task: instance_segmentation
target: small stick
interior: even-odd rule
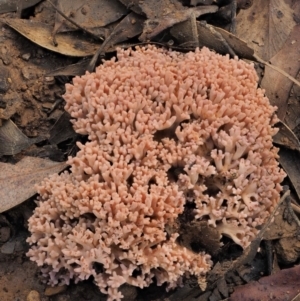
[[[254,53],[253,57],[256,61],[265,65],[266,65],[271,68],[275,70],[281,74],[285,76],[298,86],[300,87],[300,82],[298,81],[283,70],[279,68],[274,65],[270,64],[262,59],[256,55]]]
[[[231,20],[230,31],[232,34],[236,34],[236,18],[237,4],[237,0],[232,0],[231,5]]]
[[[197,26],[197,22],[196,17],[194,13],[192,13],[190,18],[191,22],[192,33],[194,40],[196,48],[197,47],[201,46],[199,44],[199,38]]]
[[[21,16],[23,8],[23,0],[18,0],[17,3],[17,9],[16,14],[18,18],[21,18]]]
[[[286,199],[286,203],[288,212],[292,217],[295,222],[296,222],[298,229],[300,229],[300,222],[298,218],[293,209],[294,206],[293,206],[291,202],[291,198],[289,197],[287,198]]]
[[[229,54],[233,57],[237,56],[236,55],[234,51],[230,45],[227,42],[221,34],[214,29],[214,27],[209,25],[205,22],[202,22],[201,20],[200,25],[209,29],[212,34],[222,42],[222,43],[226,48]]]

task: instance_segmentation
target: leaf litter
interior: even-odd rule
[[[54,173],[57,173],[65,169],[67,165],[63,162],[59,163],[44,159],[31,157],[24,157],[23,159],[14,165],[0,162],[0,168],[1,172],[0,179],[0,213],[10,209],[20,204],[31,197],[36,193],[35,185],[40,183],[44,178]]]
[[[274,299],[281,300],[284,288],[291,291],[286,300],[292,300],[296,295],[294,288],[299,284],[293,282],[298,275],[298,270],[280,270],[284,266],[297,261],[299,253],[290,251],[299,249],[297,237],[300,223],[297,216],[300,211],[298,204],[300,195],[299,178],[299,116],[299,82],[295,79],[299,72],[299,41],[300,3],[292,0],[281,1],[277,0],[256,1],[246,0],[201,0],[193,1],[165,0],[161,1],[117,0],[86,1],[68,0],[55,2],[49,1],[18,1],[8,5],[6,0],[0,0],[0,13],[19,9],[17,15],[6,14],[3,19],[9,27],[4,27],[7,35],[10,26],[33,44],[13,59],[26,61],[33,69],[40,64],[44,55],[57,54],[65,56],[64,62],[43,73],[44,80],[52,88],[70,81],[70,76],[81,75],[88,70],[92,71],[102,58],[110,57],[117,47],[129,47],[146,43],[154,43],[181,51],[187,51],[206,46],[220,53],[253,61],[262,71],[261,84],[273,104],[277,105],[281,120],[278,124],[279,132],[273,139],[280,148],[280,161],[289,176],[285,183],[291,186],[292,197],[286,194],[282,199],[282,204],[274,212],[274,219],[268,221],[252,244],[243,253],[227,241],[221,249],[217,245],[218,232],[210,232],[200,223],[182,229],[181,243],[187,247],[194,245],[210,245],[215,264],[206,281],[200,277],[186,282],[185,286],[169,295],[170,301],[194,299],[199,300],[239,300],[240,296],[253,295],[254,300],[263,300],[266,296],[259,293],[261,288],[270,290]],[[35,87],[28,91],[27,85],[32,85],[34,80],[25,79],[26,84],[16,92],[24,95],[13,102],[13,106],[7,106],[7,101],[0,103],[2,123],[0,138],[6,143],[0,143],[1,172],[0,177],[0,201],[0,210],[12,220],[19,207],[9,210],[32,196],[35,192],[32,184],[39,181],[49,173],[61,171],[66,167],[65,163],[41,159],[47,157],[61,162],[76,149],[75,141],[86,139],[74,133],[68,116],[64,113],[60,96],[55,93],[53,102],[47,102],[48,91],[42,99],[37,92],[42,90]],[[37,110],[45,110],[46,135],[33,134],[28,137],[22,132],[31,133],[30,127],[19,122],[19,114],[23,107],[21,100],[23,96]],[[275,290],[270,276],[259,279],[266,271],[261,264],[265,260],[270,261],[271,271],[279,270],[276,275],[280,279],[286,278],[285,273],[291,275],[288,284]],[[10,71],[19,67],[12,61],[4,45],[0,58]],[[3,82],[2,94],[12,88],[10,73]],[[264,255],[267,249],[261,242],[262,238],[271,243],[271,251],[277,256]],[[7,218],[2,219],[0,214],[0,227],[9,223]],[[160,291],[151,299],[164,298],[164,293]],[[241,284],[260,279],[251,286]],[[20,161],[13,166],[10,161]],[[18,37],[12,31],[13,39]]]

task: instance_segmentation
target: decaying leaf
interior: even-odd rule
[[[158,11],[162,14],[159,16],[155,15],[149,18],[145,23],[143,34],[138,38],[142,41],[146,41],[156,36],[161,32],[166,29],[174,25],[182,22],[192,18],[196,18],[202,15],[215,12],[218,10],[217,6],[200,6],[192,8],[184,8],[180,10],[171,10],[167,13],[164,13],[165,9]],[[153,2],[157,3],[155,0]]]
[[[142,32],[143,28],[143,24],[145,20],[145,18],[133,12],[131,12],[122,20],[119,23],[113,30],[110,35],[106,39],[101,47],[102,48],[102,52],[107,52],[108,49],[117,44],[125,41],[140,34]]]
[[[119,23],[113,30],[97,51],[90,62],[87,70],[91,72],[94,70],[97,61],[99,56],[104,53],[108,51],[108,49],[112,47],[118,43],[120,43],[138,35],[143,31],[143,26],[145,19],[144,17],[138,14],[131,12],[124,18]]]
[[[18,3],[21,0],[0,0],[0,13],[4,13],[16,11]],[[22,8],[25,9],[30,7],[33,6],[41,1],[42,0],[23,0],[22,3]]]
[[[74,130],[70,121],[70,115],[66,112],[64,112],[59,118],[53,126],[50,131],[50,135],[49,142],[54,145],[62,142],[67,140],[68,139],[73,138],[77,135]]]
[[[215,50],[217,52],[223,54],[228,54],[228,48],[225,43],[233,50],[235,54],[242,58],[253,60],[254,58],[254,50],[249,47],[245,42],[229,32],[217,27],[203,23],[197,21],[197,26],[199,41],[199,46],[201,47],[205,46]],[[182,44],[186,44],[193,41],[191,26],[191,21],[189,20],[178,24],[174,25],[170,31],[173,36]],[[222,38],[218,35],[213,33],[216,32],[220,34]],[[226,43],[221,39],[225,39]]]
[[[285,123],[281,122],[280,122],[276,124],[276,127],[279,128],[279,132],[273,137],[273,141],[277,144],[288,148],[294,150],[298,150],[300,153],[300,143],[297,137],[293,132]]]
[[[283,217],[284,213],[286,210],[286,204],[285,202],[280,205],[280,206],[278,210],[278,214],[276,214],[272,223],[271,227],[270,227],[265,231],[264,236],[264,240],[277,240],[283,238],[290,238],[294,236],[297,229],[297,226],[295,222],[290,223],[286,220]]]
[[[184,6],[177,0],[159,0],[161,1],[153,0],[142,1],[134,0],[122,0],[120,1],[133,11],[139,14],[144,14],[147,18],[140,40],[143,41],[149,40],[157,35],[164,30],[171,27],[173,25],[184,21],[191,18],[193,16],[198,17],[201,15],[209,13],[213,13],[217,11],[218,7],[213,5],[211,6],[201,6],[189,8]]]
[[[84,75],[87,69],[90,62],[90,58],[84,58],[79,61],[80,62],[63,67],[58,68],[47,73],[46,76],[70,76],[79,76]]]
[[[267,61],[271,58],[281,49],[293,28],[296,24],[293,14],[293,10],[285,1],[279,0],[265,0],[263,1],[254,1],[253,5],[249,9],[240,12],[237,17],[237,36],[246,41],[250,47],[254,49],[256,54],[264,60]]]
[[[267,66],[265,68],[265,73],[261,83],[262,88],[266,89],[266,93],[272,104],[278,107],[278,111],[277,115],[282,121],[285,118],[288,107],[288,101],[290,93],[293,83],[285,76],[279,73],[275,70]],[[300,53],[300,25],[296,25],[278,53],[271,58],[271,63],[285,71],[293,77],[296,77],[300,68],[300,59],[299,61]]]
[[[299,179],[300,161],[300,155],[298,151],[282,148],[281,148],[279,152],[279,157],[280,155],[279,161],[281,165],[287,174],[297,194],[299,200],[300,198],[300,183]]]
[[[299,294],[300,278],[300,265],[288,269],[284,269],[272,275],[266,277],[262,277],[259,281],[254,282],[241,286],[235,288],[234,293],[230,296],[229,301],[241,301],[239,300],[248,301],[267,301],[272,300],[281,301],[283,300],[292,301],[294,297]]]
[[[289,93],[289,98],[287,102],[288,104],[287,113],[285,116],[284,122],[288,125],[290,129],[294,131],[299,135],[300,117],[300,87],[297,85],[293,85]],[[299,82],[300,80],[300,72],[298,72],[298,74],[296,78]]]
[[[66,159],[66,153],[62,150],[57,147],[57,145],[44,145],[41,147],[32,147],[27,150],[24,151],[24,156],[37,157],[42,158],[49,159],[56,162],[64,162]]]
[[[29,138],[21,132],[18,128],[11,120],[8,120],[3,122],[2,126],[0,128],[0,157],[4,155],[14,155],[27,148],[33,144],[41,141],[44,139],[40,137],[34,138]]]
[[[83,34],[79,34],[74,32],[66,33],[60,33],[56,35],[57,46],[54,46],[52,38],[52,28],[51,26],[41,22],[35,22],[30,20],[20,19],[6,19],[5,21],[7,25],[8,25],[33,42],[40,46],[52,51],[65,55],[77,57],[89,56],[94,54],[101,44],[98,42],[94,42],[86,38]]]
[[[87,1],[75,0],[66,0],[62,1],[58,1],[57,8],[61,11],[68,17],[84,28],[91,29],[105,26],[120,19],[122,17],[127,13],[127,8],[117,0],[91,0]],[[61,32],[73,30],[78,30],[73,25],[60,15],[61,14],[56,13],[56,18],[55,23],[54,32]]]
[[[39,158],[31,157],[25,157],[15,165],[0,162],[0,168],[1,172],[0,177],[0,213],[5,211],[23,202],[35,194],[36,192],[34,185],[39,183],[46,177],[54,173],[57,173],[65,169],[67,165],[63,162],[55,162]]]

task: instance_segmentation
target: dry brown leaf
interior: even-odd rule
[[[39,184],[44,178],[54,173],[58,173],[67,167],[66,162],[56,162],[39,158],[31,157],[25,157],[15,165],[0,162],[0,168],[1,172],[0,177],[0,213],[20,204],[32,196],[36,193],[35,184]]]
[[[69,139],[73,139],[78,134],[76,134],[70,121],[71,116],[65,111],[58,119],[50,130],[50,134],[49,141],[52,145],[56,145],[60,143]]]
[[[289,94],[289,98],[287,102],[288,104],[287,113],[285,116],[284,122],[294,131],[294,129],[297,133],[297,135],[299,135],[300,115],[300,87],[297,85],[293,85]],[[296,78],[299,82],[300,80],[300,72],[298,72],[298,74]]]
[[[46,76],[79,76],[84,75],[87,69],[90,62],[90,58],[84,58],[79,61],[79,62],[55,69],[47,73]]]
[[[143,24],[145,20],[145,18],[133,12],[131,12],[124,18],[118,23],[110,34],[104,42],[102,46],[101,45],[103,52],[107,52],[107,50],[117,44],[125,41],[131,38],[139,35],[143,30]]]
[[[156,36],[165,29],[169,28],[174,25],[182,22],[192,18],[196,18],[202,15],[216,12],[219,7],[212,5],[210,6],[199,6],[191,8],[182,7],[182,9],[176,10],[171,9],[169,10],[163,7],[158,9],[156,14],[151,15],[145,23],[144,29],[142,34],[139,39],[142,41],[146,41],[151,39]],[[154,0],[154,5],[157,6],[158,1]],[[170,0],[166,0],[166,2],[171,2]]]
[[[247,284],[242,286],[236,287],[234,292],[228,300],[231,301],[271,301],[269,300],[280,301],[284,300],[288,301],[292,301],[294,297],[299,294],[300,278],[300,264],[292,268],[282,270],[272,275],[262,278],[258,281]]]
[[[254,1],[253,5],[248,9],[240,12],[237,17],[237,36],[245,40],[250,47],[254,49],[256,54],[264,60],[267,61],[271,58],[281,49],[293,28],[296,24],[293,14],[294,12],[292,8],[283,0],[265,0],[263,1]]]
[[[298,150],[300,153],[300,143],[297,137],[289,127],[284,123],[280,121],[280,122],[276,124],[276,127],[279,128],[279,132],[273,137],[273,142],[275,142],[277,144],[293,150]]]
[[[290,238],[295,236],[295,232],[297,231],[297,224],[294,222],[289,223],[283,216],[285,211],[286,211],[286,203],[282,203],[278,210],[278,214],[276,214],[273,221],[271,226],[265,231],[264,236],[263,235],[264,240],[277,240],[283,238]]]
[[[27,148],[33,144],[41,141],[42,139],[41,137],[33,138],[29,138],[21,132],[21,130],[10,120],[8,120],[3,122],[2,126],[0,128],[0,157],[4,155],[14,155]]]
[[[279,157],[280,155],[279,161],[281,165],[287,174],[297,194],[299,200],[300,198],[300,183],[299,179],[300,161],[300,155],[298,151],[282,148],[281,148],[279,152]]]
[[[57,8],[74,21],[79,25],[86,29],[92,29],[105,26],[109,24],[118,20],[125,15],[126,15],[127,11],[126,7],[117,0],[90,0],[86,1],[76,0],[66,0],[62,1],[58,1]],[[56,13],[56,18],[55,23],[54,32],[61,32],[73,30],[79,30],[77,28],[60,15],[61,14]]]
[[[166,29],[176,24],[190,19],[193,14],[196,18],[201,15],[209,13],[213,13],[217,11],[218,7],[213,5],[209,6],[201,6],[189,8],[184,6],[177,0],[159,0],[161,1],[153,0],[142,1],[136,0],[119,0],[128,7],[135,12],[139,14],[144,14],[147,16],[147,20],[144,26],[143,32],[139,39],[142,41],[146,41],[151,39],[156,36],[161,32]]]
[[[46,24],[41,22],[35,22],[30,20],[20,19],[6,19],[5,21],[7,25],[8,25],[33,42],[40,46],[52,51],[65,55],[77,57],[82,57],[94,54],[100,46],[102,44],[98,42],[92,42],[88,39],[82,34],[74,33],[58,33],[56,36],[57,46],[54,46],[52,36],[52,26]]]
[[[90,62],[87,69],[91,73],[95,67],[99,57],[100,56],[118,43],[120,43],[138,35],[143,31],[143,26],[145,19],[144,17],[134,12],[130,12],[125,18],[123,18],[106,39],[101,46],[97,51]]]
[[[217,52],[223,54],[228,54],[228,48],[222,41],[219,36],[213,34],[213,31],[219,33],[233,51],[237,55],[241,58],[249,59],[254,61],[254,50],[249,47],[245,42],[229,32],[217,27],[199,22],[197,22],[197,28],[199,39],[199,46],[201,47],[205,46],[215,50]],[[192,35],[191,24],[190,20],[174,25],[170,31],[172,35],[182,44],[187,44],[193,41],[194,37]]]
[[[16,11],[19,0],[1,0],[0,3],[0,13],[4,13]],[[30,7],[40,2],[42,0],[25,0],[27,1],[22,1],[22,9],[25,9]]]
[[[278,110],[277,114],[280,119],[284,120],[287,112],[288,106],[288,101],[290,93],[293,83],[285,76],[279,73],[275,70],[267,66],[265,68],[265,73],[261,83],[262,88],[266,89],[266,94],[270,100],[272,104],[277,106]],[[285,71],[293,77],[296,77],[300,68],[300,59],[299,61],[300,54],[300,25],[296,25],[293,29],[290,35],[281,49],[276,55],[271,58],[271,63]]]

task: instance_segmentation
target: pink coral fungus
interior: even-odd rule
[[[219,55],[205,48],[184,54],[148,46],[144,48],[119,50],[116,58],[105,62],[93,73],[74,78],[73,85],[67,85],[64,97],[67,111],[71,114],[76,132],[88,136],[89,140],[85,145],[78,144],[80,150],[75,158],[68,158],[72,173],[54,175],[42,183],[38,190],[40,202],[29,222],[29,229],[32,234],[28,241],[32,246],[28,253],[29,257],[43,267],[44,274],[49,276],[49,284],[68,283],[71,278],[77,281],[93,277],[102,292],[109,295],[109,300],[120,300],[122,296],[118,289],[124,283],[140,287],[148,286],[155,278],[158,285],[167,282],[169,289],[181,283],[183,277],[204,275],[212,265],[209,255],[195,253],[176,243],[179,233],[166,231],[183,211],[186,202],[194,202],[194,219],[202,219],[241,246],[246,248],[257,232],[257,227],[263,223],[279,200],[280,184],[286,174],[277,166],[278,150],[272,146],[272,136],[277,132],[272,126],[277,120],[274,114],[275,109],[257,86],[257,77],[253,66],[242,61]]]

